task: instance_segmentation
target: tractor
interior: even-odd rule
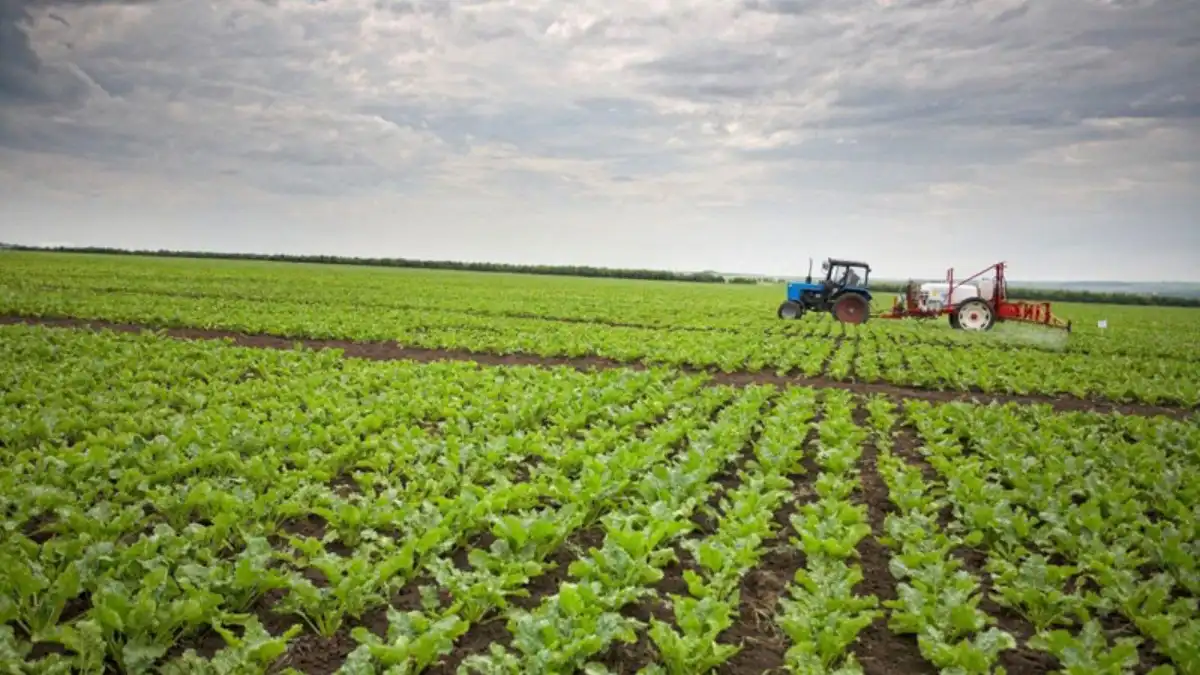
[[[1073,324],[1054,315],[1050,303],[1014,300],[1009,297],[1005,262],[998,262],[964,279],[957,279],[953,268],[947,270],[945,282],[908,282],[890,310],[874,316],[881,319],[930,319],[947,315],[951,328],[966,331],[989,331],[999,322],[1018,322],[1038,325],[1071,332]],[[867,287],[871,268],[866,263],[834,259],[827,259],[822,266],[826,273],[824,281],[814,282],[812,278],[812,259],[805,282],[788,282],[787,297],[777,310],[780,319],[800,319],[807,311],[828,311],[841,323],[864,324],[870,317],[871,294]],[[862,270],[861,277],[855,270]]]
[[[788,282],[786,292],[786,300],[780,305],[777,313],[780,319],[801,319],[806,312],[830,312],[838,321],[857,324],[866,322],[870,312],[871,294],[868,288],[871,266],[862,262],[829,258],[821,264],[826,276],[823,280],[814,282],[812,274],[812,259],[809,260],[809,269],[805,282]]]

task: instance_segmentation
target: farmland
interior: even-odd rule
[[[1007,326],[987,335],[965,335],[939,323],[875,321],[849,328],[820,316],[787,323],[773,317],[781,289],[284,264],[0,253],[0,458],[0,567],[0,653],[11,672],[160,673],[776,673],[1200,673],[1200,424],[1200,310],[1056,305],[1077,328],[1067,342]]]

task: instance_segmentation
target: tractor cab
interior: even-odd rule
[[[822,263],[825,279],[813,282],[811,258],[809,262],[809,272],[804,282],[788,282],[787,287],[787,298],[778,311],[778,317],[788,319],[799,319],[808,311],[829,311],[840,321],[851,323],[862,323],[866,321],[870,306],[871,296],[868,287],[871,268],[867,263],[855,261],[829,258]]]
[[[822,266],[826,273],[826,284],[835,289],[852,289],[867,292],[871,267],[867,264],[862,262],[832,259],[825,260]]]

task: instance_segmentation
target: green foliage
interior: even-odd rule
[[[1055,313],[1075,322],[1072,335],[1020,324],[1002,324],[986,335],[951,330],[946,321],[871,321],[861,326],[840,325],[827,315],[810,315],[799,321],[781,321],[774,315],[783,293],[776,285],[672,284],[637,280],[560,277],[328,265],[287,265],[250,261],[0,252],[0,312],[34,316],[69,316],[172,327],[199,327],[302,338],[396,341],[405,346],[552,357],[598,356],[619,361],[737,371],[764,371],[950,390],[1018,394],[1068,394],[1080,397],[1181,405],[1200,405],[1200,354],[1193,348],[1200,313],[1182,309],[1150,309],[1093,305],[1055,305]],[[1108,320],[1109,329],[1097,328],[1098,319]]]

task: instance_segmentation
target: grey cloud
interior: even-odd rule
[[[86,92],[87,86],[73,74],[56,68],[46,68],[33,48],[24,26],[30,18],[30,10],[45,7],[114,4],[142,4],[154,0],[0,0],[0,105],[7,103],[32,102],[39,103],[75,101]],[[51,18],[69,25],[60,15],[50,13]]]
[[[891,0],[743,0],[739,3],[647,3],[636,0],[482,0],[161,2],[148,11],[77,12],[87,0],[61,1],[53,9],[66,23],[43,19],[32,32],[46,63],[36,59],[23,24],[32,1],[1,0],[0,48],[13,55],[0,68],[0,146],[69,163],[78,158],[129,176],[148,175],[186,187],[223,175],[256,192],[334,201],[404,195],[467,201],[480,194],[512,208],[591,208],[599,197],[636,208],[656,203],[734,203],[758,215],[793,200],[848,215],[866,204],[896,220],[923,221],[938,209],[982,210],[1000,195],[1027,194],[1046,212],[1090,214],[1093,185],[1109,190],[1099,199],[1116,214],[1138,213],[1143,206],[1171,204],[1170,223],[1197,203],[1177,188],[1196,175],[1197,59],[1198,2],[1169,1],[1119,5],[1091,0]],[[14,93],[46,104],[35,113],[10,106]]]

